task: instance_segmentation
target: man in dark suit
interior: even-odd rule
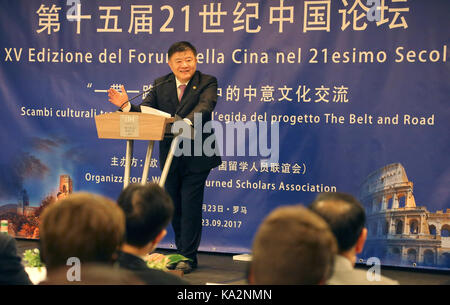
[[[0,285],[30,285],[32,284],[30,280],[21,263],[21,258],[17,254],[16,244],[14,239],[7,235],[0,234]]]
[[[122,246],[118,259],[119,267],[133,271],[139,278],[147,284],[156,285],[187,285],[188,283],[179,277],[160,270],[150,269],[142,258],[154,250],[159,242],[167,233],[165,229],[170,222],[172,218],[174,208],[170,196],[160,187],[156,183],[145,185],[131,184],[122,191],[118,199],[118,204],[124,212],[126,217],[125,243]]]
[[[129,102],[124,86],[120,93],[113,89],[108,90],[109,101],[120,108],[125,112],[132,111],[139,111],[141,106],[149,106],[169,113],[182,119],[186,125],[195,126],[201,126],[202,130],[196,130],[198,136],[201,136],[201,141],[190,140],[191,154],[174,157],[165,185],[166,189],[172,198],[175,207],[175,211],[172,224],[175,234],[175,242],[179,253],[191,259],[189,262],[181,262],[175,267],[186,273],[197,267],[197,253],[201,238],[202,222],[202,208],[205,183],[211,169],[222,163],[219,154],[207,154],[202,150],[194,149],[194,145],[203,145],[206,139],[210,140],[214,133],[204,133],[203,126],[211,120],[211,115],[217,102],[217,78],[196,70],[197,56],[196,48],[188,42],[176,42],[169,49],[168,54],[171,73],[155,80],[153,88],[139,107]],[[172,139],[167,136],[160,144],[160,152],[159,157],[161,168],[163,167],[170,148]],[[216,146],[212,145],[213,150],[217,151]],[[201,119],[201,123],[194,121]]]

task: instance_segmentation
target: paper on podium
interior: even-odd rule
[[[172,116],[169,113],[162,111],[159,110],[151,107],[145,106],[141,106],[141,112],[143,113],[157,115],[169,118]]]

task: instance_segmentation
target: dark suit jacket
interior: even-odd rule
[[[177,276],[163,271],[149,268],[146,264],[144,260],[134,255],[120,251],[119,254],[118,262],[121,268],[127,269],[132,271],[145,283],[151,285],[188,285],[190,283]]]
[[[21,258],[17,255],[16,244],[14,239],[7,235],[0,234],[0,284],[17,285],[30,285],[32,284],[30,280],[21,263]]]
[[[186,87],[181,102],[178,101],[175,75],[172,73],[156,79],[153,85],[153,89],[139,106],[131,105],[131,111],[140,111],[140,106],[149,106],[171,114],[172,116],[177,115],[183,118],[188,118],[195,126],[194,113],[202,113],[202,124],[211,121],[211,116],[217,102],[217,80],[215,77],[196,71]],[[221,156],[215,155],[208,157],[202,152],[202,156],[194,156],[194,141],[191,141],[191,156],[174,157],[170,171],[174,171],[182,159],[190,171],[195,172],[202,172],[213,168],[221,164]],[[160,144],[160,165],[162,169],[169,151],[172,138],[166,137]],[[203,143],[208,137],[213,136],[213,132],[201,134],[203,148]]]

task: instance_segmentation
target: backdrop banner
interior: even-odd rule
[[[108,100],[106,90],[124,85],[131,97],[151,88],[155,79],[170,72],[166,52],[174,41],[188,40],[198,49],[198,71],[216,76],[219,84],[217,105],[212,115],[223,161],[208,177],[203,208],[203,234],[200,250],[227,253],[250,253],[254,235],[265,216],[280,205],[309,204],[319,192],[349,192],[364,204],[367,216],[368,239],[360,263],[376,256],[384,265],[450,269],[450,156],[449,55],[450,2],[446,0],[421,1],[403,0],[271,0],[261,1],[163,0],[102,1],[72,0],[2,0],[0,6],[1,65],[0,70],[1,127],[0,178],[0,218],[10,234],[19,238],[39,238],[39,216],[45,207],[72,192],[90,191],[116,199],[122,189],[126,141],[98,139],[94,119],[95,115],[118,110]],[[132,162],[131,183],[140,183],[147,143],[138,141]],[[157,143],[148,181],[158,181],[160,174]],[[160,247],[174,249],[173,232],[170,228]],[[132,102],[141,102],[145,95]]]

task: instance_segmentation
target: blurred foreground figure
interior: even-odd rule
[[[82,264],[79,272],[80,276],[79,282],[75,277],[75,273],[70,271],[70,267],[60,267],[53,270],[50,277],[45,281],[40,283],[39,285],[145,285],[142,281],[131,272],[123,269],[112,267],[111,265],[94,263],[89,263],[85,264]]]
[[[30,285],[32,284],[30,280],[21,263],[21,258],[17,254],[16,243],[14,239],[8,235],[0,234],[0,285]]]
[[[40,243],[42,259],[46,265],[48,278],[47,283],[58,284],[83,284],[84,276],[82,270],[86,271],[87,280],[91,281],[94,273],[89,263],[104,265],[100,267],[94,267],[102,271],[97,279],[102,278],[101,274],[114,273],[112,264],[117,256],[116,252],[122,244],[125,230],[125,217],[121,209],[111,200],[103,196],[87,193],[73,194],[62,200],[56,202],[45,209],[41,217],[40,234]],[[110,279],[120,279],[114,276]],[[105,276],[105,280],[109,277]]]
[[[254,240],[252,255],[253,256],[249,273],[249,283],[259,285],[308,285],[325,284],[330,274],[337,248],[335,239],[328,226],[322,218],[304,207],[298,205],[277,208],[265,219],[259,228]]]

